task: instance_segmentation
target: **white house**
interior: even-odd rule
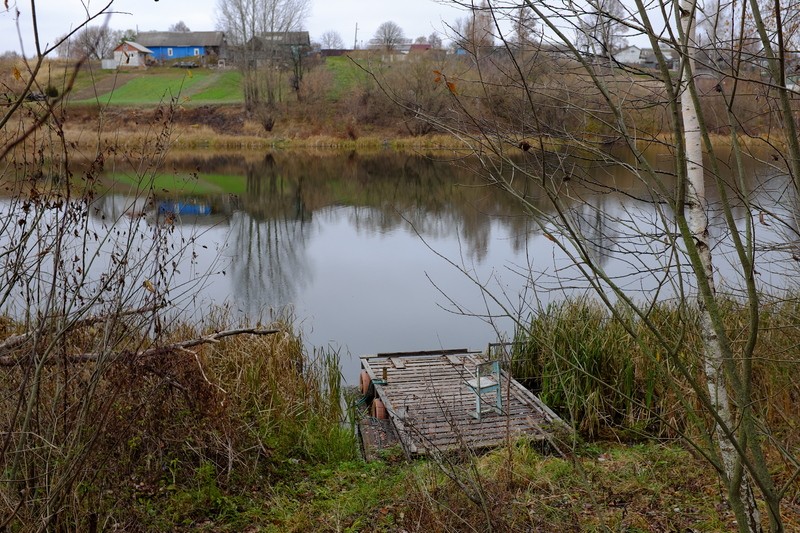
[[[153,51],[146,47],[138,43],[131,41],[126,41],[118,45],[114,50],[114,61],[117,67],[143,67],[147,65],[148,57],[152,60]]]
[[[637,46],[633,45],[622,49],[614,54],[615,61],[622,64],[638,64],[642,63],[641,56],[642,49]]]

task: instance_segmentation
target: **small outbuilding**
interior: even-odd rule
[[[124,41],[113,50],[114,58],[114,64],[117,68],[122,67],[145,67],[148,63],[152,61],[153,55],[153,51],[146,47],[136,42],[130,41]]]

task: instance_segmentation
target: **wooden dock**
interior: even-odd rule
[[[482,414],[479,421],[473,414],[476,409],[476,396],[466,382],[475,377],[476,365],[487,358],[483,353],[460,350],[450,350],[366,355],[361,357],[362,368],[372,380],[376,397],[382,401],[388,414],[388,418],[406,454],[412,456],[464,448],[477,449],[500,445],[508,439],[523,436],[536,440],[546,440],[555,426],[564,425],[563,421],[533,394],[503,371],[501,377],[502,411]],[[493,405],[496,395],[484,394],[481,399],[488,405]],[[373,439],[366,435],[365,442]]]

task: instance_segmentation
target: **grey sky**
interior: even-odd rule
[[[306,24],[313,40],[319,38],[327,29],[339,32],[348,46],[353,46],[356,24],[358,24],[358,40],[365,42],[372,37],[381,22],[392,20],[401,26],[409,38],[444,30],[444,25],[464,16],[463,12],[436,0],[312,0],[311,14]],[[193,31],[215,30],[215,0],[114,0],[113,8],[117,13],[111,17],[109,24],[113,29],[166,30],[171,24],[183,20]],[[94,11],[109,3],[91,0],[37,0],[36,5],[40,32],[43,42],[51,42],[86,18],[84,4]],[[0,11],[0,51],[20,50],[15,9],[20,11],[19,23],[26,55],[32,55],[33,50],[30,1],[10,0],[10,11]]]

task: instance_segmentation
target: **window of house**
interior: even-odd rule
[[[167,53],[168,57],[172,57],[173,55],[173,49],[171,48],[167,48]]]
[[[198,48],[194,48],[194,56],[199,56],[200,54],[200,49]]]

